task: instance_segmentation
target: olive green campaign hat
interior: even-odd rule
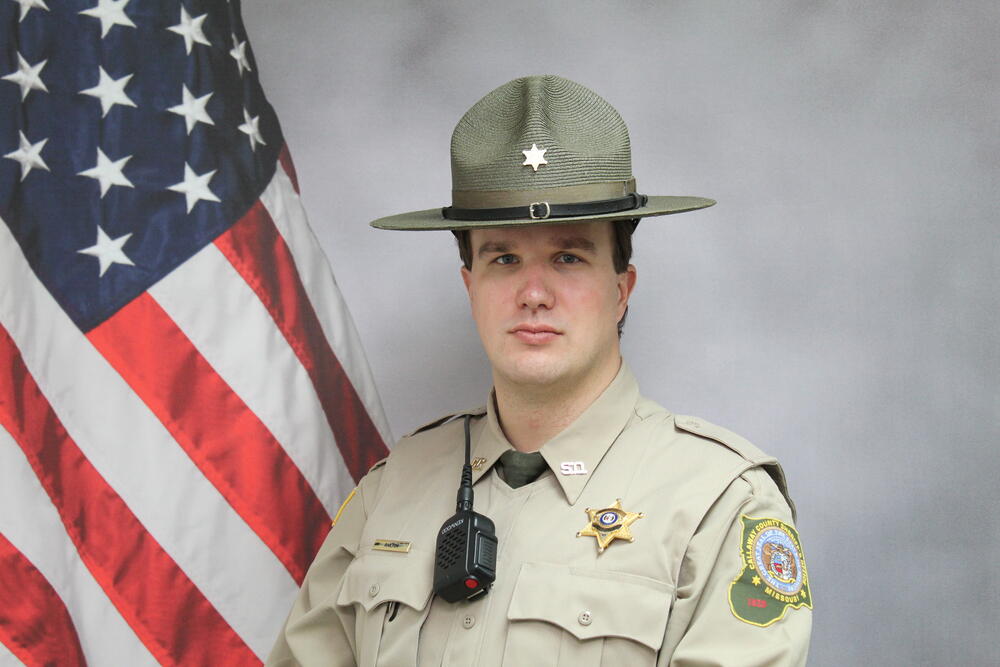
[[[549,75],[518,78],[503,85],[483,97],[463,116],[453,132],[451,144],[452,206],[381,217],[370,224],[376,228],[398,230],[448,230],[642,218],[694,210],[714,205],[712,199],[684,196],[649,196],[637,193],[631,167],[631,149],[627,127],[616,110],[608,102],[586,87],[561,77]]]

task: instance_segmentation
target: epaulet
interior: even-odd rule
[[[684,415],[675,415],[674,420],[676,427],[687,432],[710,439],[723,445],[748,461],[765,469],[773,480],[788,503],[794,516],[795,512],[795,506],[788,492],[786,479],[782,467],[775,457],[768,455],[744,438],[723,427],[711,423],[701,418]]]
[[[370,473],[386,465],[387,459],[389,457],[384,457],[376,462],[369,468],[368,473]]]
[[[404,437],[411,437],[422,432],[435,428],[458,417],[466,415],[477,416],[485,414],[486,410],[485,405],[471,410],[461,411],[443,416],[436,419],[419,427]]]
[[[675,425],[682,430],[711,439],[725,446],[752,463],[759,464],[774,462],[774,458],[767,455],[758,448],[744,438],[724,428],[697,417],[682,415],[675,415]]]

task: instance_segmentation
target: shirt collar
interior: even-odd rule
[[[599,397],[569,426],[545,444],[540,451],[559,483],[568,502],[574,504],[607,451],[628,423],[640,396],[637,381],[626,363],[622,361],[621,367],[613,380]],[[487,403],[485,422],[476,436],[473,448],[473,457],[483,460],[478,470],[474,470],[474,481],[478,480],[496,461],[505,450],[513,448],[503,433],[499,423],[493,391]]]

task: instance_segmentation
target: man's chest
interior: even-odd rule
[[[568,503],[551,472],[535,482],[515,491],[493,474],[477,485],[477,509],[495,521],[499,544],[496,581],[489,595],[471,602],[451,603],[433,597],[420,634],[419,664],[448,665],[471,664],[493,665],[602,664],[599,656],[606,653],[629,658],[624,664],[650,664],[663,635],[673,590],[668,579],[662,551],[654,538],[642,540],[628,533],[640,521],[636,512],[629,527],[619,519],[615,529],[621,535],[600,551],[597,538],[578,534],[595,524],[587,510],[614,505],[616,498],[602,498],[608,494],[595,488],[595,496],[584,493],[575,505]],[[626,512],[609,511],[624,520]]]
[[[531,484],[512,490],[491,471],[475,485],[475,509],[494,520],[498,537],[497,579],[489,594],[473,602],[450,603],[431,595],[435,538],[442,522],[453,512],[454,475],[443,472],[419,485],[387,476],[391,491],[384,494],[367,523],[352,577],[380,583],[354,585],[358,596],[387,603],[379,625],[378,664],[394,664],[393,654],[421,665],[548,665],[653,664],[667,624],[676,574],[683,554],[690,514],[669,493],[661,473],[641,466],[641,458],[626,448],[608,455],[573,503],[564,494],[553,471]],[[408,543],[409,552],[381,552],[372,548],[378,540]],[[387,577],[399,592],[384,590]],[[374,598],[370,595],[373,585],[381,588]],[[370,608],[378,616],[378,604]]]

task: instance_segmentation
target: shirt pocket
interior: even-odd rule
[[[512,667],[526,665],[541,667],[609,667],[654,665],[662,642],[672,602],[673,588],[664,582],[628,573],[537,563],[524,563],[521,567],[507,615],[509,626],[502,665]]]
[[[416,652],[420,629],[428,611],[432,588],[433,563],[430,555],[412,551],[406,554],[369,552],[355,559],[346,570],[337,600],[338,607],[351,607],[354,611],[355,656],[358,667],[411,667],[416,664]]]

